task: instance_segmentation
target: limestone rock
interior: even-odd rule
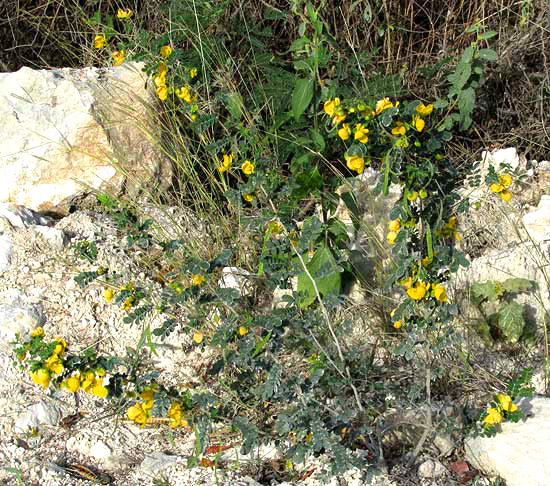
[[[53,426],[57,425],[62,415],[61,409],[56,405],[50,402],[45,402],[43,401],[33,405],[25,412],[18,417],[14,426],[15,433],[25,433],[35,428],[39,428],[40,425],[49,425]]]
[[[25,301],[23,295],[18,292],[11,292],[4,295],[2,299],[5,303],[0,303],[0,340],[4,346],[9,347],[11,342],[15,340],[16,334],[20,334],[23,339],[28,338],[33,329],[41,325],[45,322],[45,317],[40,305],[31,304]]]
[[[243,269],[236,267],[224,267],[222,270],[222,275],[220,281],[220,287],[228,289],[234,289],[238,291],[242,295],[246,295],[250,293],[250,278],[249,280],[250,273]]]
[[[528,415],[524,422],[512,423],[506,422],[501,425],[501,430],[496,437],[489,438],[483,437],[469,438],[465,441],[466,459],[475,467],[490,475],[497,475],[504,479],[508,486],[550,486],[550,398],[540,397],[535,397],[530,399],[522,399],[519,403],[520,409]]]
[[[25,228],[36,225],[48,226],[54,220],[46,216],[41,215],[34,211],[21,205],[19,205],[8,203],[0,203],[0,217],[4,218],[9,222],[11,226],[18,229]]]
[[[121,192],[126,187],[130,193],[138,191],[139,181],[149,178],[158,182],[159,176],[167,185],[171,175],[170,165],[155,152],[154,143],[145,135],[153,133],[145,120],[146,80],[141,64],[129,63],[103,71],[98,68],[45,70],[35,70],[25,67],[14,73],[0,73],[0,132],[4,135],[0,148],[0,201],[15,203],[35,210],[65,212],[72,199],[89,188],[98,189],[110,186]]]
[[[11,239],[9,235],[4,233],[0,233],[0,273],[5,272],[10,268],[13,251],[13,244]]]
[[[102,441],[97,441],[91,446],[89,451],[89,455],[95,459],[100,460],[106,460],[111,457],[112,451],[110,447]]]
[[[536,209],[527,213],[523,217],[523,223],[529,235],[533,240],[538,242],[543,241],[550,240],[550,195],[542,195],[539,203]]]

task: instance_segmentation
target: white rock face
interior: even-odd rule
[[[521,410],[528,415],[524,422],[502,424],[502,431],[498,433],[496,437],[488,438],[476,437],[465,440],[466,460],[474,466],[488,474],[501,476],[508,486],[550,486],[550,398],[542,397],[536,397],[529,399],[523,399],[519,404]]]
[[[536,209],[527,213],[523,217],[523,223],[529,235],[533,240],[538,242],[550,240],[550,195],[542,195],[539,203]]]
[[[14,73],[0,73],[0,132],[3,136],[0,148],[0,201],[16,203],[35,210],[55,210],[59,204],[69,204],[69,199],[83,191],[83,185],[97,190],[109,183],[120,189],[126,183],[135,188],[139,177],[154,177],[158,173],[168,177],[169,165],[155,153],[153,146],[144,135],[146,122],[144,105],[139,101],[146,99],[145,78],[140,64],[128,63],[119,67],[106,70],[91,68],[80,69],[35,70],[25,67]],[[125,177],[118,173],[110,161],[122,166],[131,176]]]

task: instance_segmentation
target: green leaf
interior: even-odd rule
[[[519,278],[510,278],[501,283],[506,292],[516,293],[530,291],[533,287],[533,282],[527,279]]]
[[[333,254],[328,247],[322,246],[316,252],[310,262],[305,265],[313,278],[321,295],[326,296],[339,293],[341,286],[341,276]],[[305,308],[312,304],[316,299],[316,295],[313,283],[305,271],[298,275],[298,284],[297,291],[305,294],[298,306]]]
[[[310,131],[311,137],[316,146],[316,147],[319,151],[323,151],[324,150],[326,146],[325,141],[323,137],[318,130],[317,130],[313,128]]]
[[[295,82],[294,91],[292,97],[292,114],[296,120],[302,115],[309,105],[313,97],[314,91],[314,84],[312,78],[304,79],[298,78]]]
[[[516,302],[508,302],[510,303],[503,304],[498,313],[498,317],[497,326],[508,341],[514,343],[518,341],[522,334],[525,326],[525,321],[523,317],[523,305]]]
[[[497,52],[492,49],[486,48],[484,49],[480,49],[478,53],[479,58],[486,61],[496,61],[498,58]]]
[[[482,40],[487,40],[499,34],[496,33],[498,32],[492,31],[488,31],[488,32],[482,34],[477,38],[481,41]]]
[[[303,49],[307,44],[311,43],[311,41],[307,36],[303,36],[293,41],[289,48],[290,53],[291,52]]]
[[[458,99],[458,107],[460,111],[461,119],[461,129],[465,130],[469,128],[472,122],[471,115],[474,109],[475,105],[475,90],[471,87],[470,87],[460,92]]]
[[[480,302],[481,302],[487,299],[491,302],[496,302],[504,293],[504,288],[493,281],[489,281],[481,283],[473,283],[470,289],[474,297]]]
[[[242,96],[237,92],[230,92],[225,96],[226,106],[227,109],[233,118],[240,119],[242,115],[244,105]]]

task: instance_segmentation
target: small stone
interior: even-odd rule
[[[19,301],[11,304],[0,304],[0,339],[7,344],[15,340],[17,333],[24,339],[28,338],[33,330],[45,322],[45,317],[40,306],[25,305]]]
[[[42,236],[53,249],[61,250],[66,245],[68,240],[66,235],[63,231],[59,229],[46,226],[37,225],[33,227],[34,231]]]
[[[419,477],[426,478],[435,478],[443,476],[446,472],[446,469],[438,460],[429,459],[424,462],[418,467],[418,473]]]
[[[440,433],[435,436],[434,440],[434,444],[441,454],[442,456],[446,457],[450,455],[454,449],[454,444],[452,440],[450,435],[445,433]]]
[[[106,460],[111,456],[112,452],[111,448],[108,445],[101,441],[97,441],[97,442],[93,444],[89,451],[89,455],[94,458],[98,460]]]

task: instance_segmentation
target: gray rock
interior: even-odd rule
[[[528,399],[522,399],[518,404],[520,408],[527,416],[526,420],[516,423],[504,422],[501,426],[501,430],[496,437],[481,437],[469,438],[465,440],[466,460],[474,466],[489,475],[496,475],[505,480],[507,486],[550,486],[550,398],[542,397],[535,397]]]
[[[438,433],[434,438],[434,445],[439,451],[442,456],[445,457],[449,456],[453,451],[455,447],[455,444],[451,437],[451,435],[447,433]]]
[[[38,428],[42,425],[47,425],[54,426],[58,424],[62,416],[62,410],[56,405],[51,402],[45,402],[43,401],[33,405],[25,412],[19,416],[15,423],[14,427],[15,433],[24,433],[36,428]]]
[[[67,237],[63,231],[59,229],[46,226],[38,225],[33,227],[33,230],[44,238],[53,249],[61,250],[66,245],[68,241]]]
[[[419,477],[424,478],[435,478],[440,477],[446,474],[446,469],[438,460],[428,459],[421,464],[418,468],[418,473]]]
[[[6,218],[12,227],[20,229],[29,227],[35,225],[43,225],[45,226],[51,224],[52,218],[40,215],[40,214],[30,209],[20,205],[8,203],[0,203],[0,217]]]

